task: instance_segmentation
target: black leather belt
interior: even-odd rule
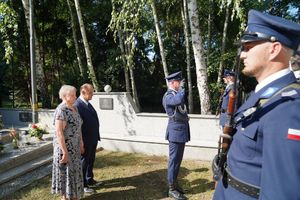
[[[225,170],[227,174],[227,181],[229,185],[237,190],[242,193],[257,199],[259,198],[260,188],[260,187],[247,183],[233,176],[227,166],[226,165]]]
[[[172,117],[174,118],[169,118],[170,121],[179,122],[185,123],[189,121],[189,118],[184,119],[178,118],[176,118]]]

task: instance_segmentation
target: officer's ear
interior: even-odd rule
[[[286,50],[283,45],[279,42],[272,42],[274,43],[270,43],[270,58],[271,60],[276,58],[280,53],[286,51]]]

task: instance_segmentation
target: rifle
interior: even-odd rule
[[[213,180],[218,182],[221,178],[224,172],[224,166],[226,162],[228,150],[229,150],[233,134],[234,122],[233,114],[234,116],[234,114],[237,95],[238,74],[240,63],[240,58],[241,46],[238,50],[235,62],[234,69],[234,70],[236,74],[236,78],[234,82],[233,89],[230,91],[229,96],[229,101],[228,103],[226,120],[223,130],[223,133],[221,134],[220,135],[218,143],[218,152],[214,159],[213,160],[212,166],[213,174]]]

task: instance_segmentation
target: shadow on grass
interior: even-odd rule
[[[90,200],[94,200],[99,199],[103,200],[122,199],[130,200],[145,199],[162,199],[167,197],[168,187],[166,176],[168,170],[164,169],[157,170],[145,173],[135,176],[121,178],[117,178],[110,180],[106,180],[103,185],[97,188],[98,193],[87,196],[83,199]],[[213,183],[206,179],[199,179],[190,182],[186,179],[181,179],[178,181],[182,184],[187,191],[187,195],[198,194],[212,189]],[[185,168],[181,168],[180,173],[180,177],[184,177],[192,171]],[[207,171],[207,168],[201,168],[194,171]]]
[[[124,153],[120,154],[119,152],[109,152],[109,153],[98,155],[97,155],[96,159],[98,162],[96,161],[94,164],[94,169],[98,168],[103,169],[104,167],[123,166],[132,166],[136,165],[137,161],[138,158],[143,159],[144,156],[138,154],[133,156],[133,154],[129,153]]]
[[[182,168],[181,166],[179,176],[179,182],[183,187],[186,190],[187,194],[196,194],[203,193],[207,191],[215,189],[214,188],[214,183],[212,180],[204,179],[206,178],[201,178],[194,180],[191,181],[186,178],[190,173],[194,172],[198,173],[207,172],[209,171],[209,169],[204,167],[202,168],[198,168],[194,170],[186,169],[188,168]]]
[[[168,184],[167,181],[167,157],[155,156],[147,156],[140,154],[135,154],[115,152],[107,152],[105,151],[97,154],[95,166],[96,173],[105,173],[100,177],[105,184],[95,189],[96,189],[98,193],[83,197],[83,199],[90,200],[116,200],[142,200],[167,199]],[[211,178],[209,166],[199,166],[198,163],[192,162],[186,162],[185,165],[181,167],[179,174],[179,183],[187,192],[186,196],[190,199],[209,199],[214,185]],[[4,199],[20,199],[24,200],[31,199],[60,199],[60,195],[54,195],[50,193],[51,185],[51,175],[35,182],[29,186],[22,189],[6,198]]]

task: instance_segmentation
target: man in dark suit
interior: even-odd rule
[[[184,152],[185,144],[187,142],[190,140],[189,119],[187,113],[185,102],[185,92],[181,85],[182,80],[182,76],[181,72],[177,72],[166,77],[166,79],[168,82],[168,89],[163,98],[163,105],[166,112],[169,118],[166,134],[166,138],[169,142],[169,152],[168,175],[169,193],[169,197],[179,200],[186,199],[183,189],[178,185],[177,179],[179,172],[180,167]]]
[[[82,128],[82,135],[85,151],[81,159],[83,172],[84,184],[84,190],[87,194],[95,191],[89,186],[98,186],[102,183],[94,180],[93,168],[98,141],[100,141],[99,126],[99,121],[97,113],[93,107],[89,102],[92,98],[94,90],[93,86],[90,84],[83,84],[80,89],[80,95],[76,100],[75,104],[81,117],[83,121]]]

